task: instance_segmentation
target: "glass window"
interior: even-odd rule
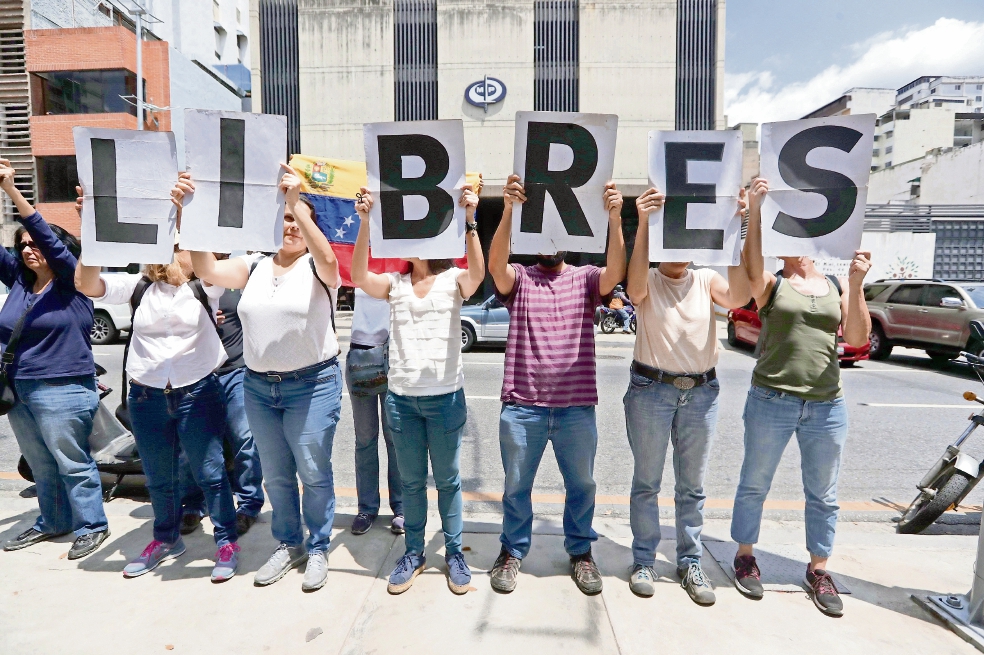
[[[136,74],[125,70],[97,70],[95,71],[69,71],[49,72],[33,74],[33,81],[40,93],[40,113],[49,114],[128,113],[136,116],[136,106],[121,96],[135,97],[136,93]],[[146,94],[146,83],[143,90]]]
[[[77,196],[75,188],[79,183],[77,173],[76,156],[45,156],[47,157],[36,157],[37,163],[39,194],[40,202],[74,202]]]
[[[977,308],[984,308],[984,285],[980,285],[978,286],[963,286],[964,291],[968,294]]]
[[[910,285],[906,284],[901,286],[894,291],[889,298],[888,302],[903,305],[918,305],[925,285]]]
[[[886,289],[888,288],[889,284],[874,284],[870,285],[864,289],[864,296],[866,301],[872,301]]]
[[[928,307],[940,307],[942,299],[946,297],[962,299],[962,297],[956,289],[950,286],[938,285],[928,285],[922,303],[922,304]]]

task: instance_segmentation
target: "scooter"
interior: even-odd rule
[[[984,475],[984,463],[961,451],[961,447],[980,425],[984,425],[984,407],[969,417],[970,424],[954,442],[946,448],[945,452],[917,485],[919,493],[897,521],[897,532],[903,534],[918,534],[932,524],[949,509],[957,507],[975,487]],[[962,351],[960,355],[971,367],[983,382],[984,358]],[[977,341],[984,342],[984,322],[972,321],[969,328]],[[968,390],[963,395],[965,400],[984,404],[984,400]]]
[[[89,441],[90,450],[100,473],[110,476],[110,482],[104,494],[104,502],[109,502],[115,495],[126,476],[143,475],[142,465],[133,435],[117,418],[113,411],[106,406],[104,400],[113,390],[97,380],[100,401],[93,422],[93,426]],[[22,455],[18,463],[18,473],[29,482],[35,482],[30,466]],[[107,371],[96,363],[96,372],[97,378],[105,375]]]
[[[622,328],[622,320],[615,310],[602,306],[598,306],[598,321],[601,331],[606,334],[611,334],[616,330]],[[633,334],[636,333],[636,316],[634,308],[631,304],[626,303],[623,308],[630,316],[630,329]]]

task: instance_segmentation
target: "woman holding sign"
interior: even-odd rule
[[[832,552],[838,512],[836,489],[844,444],[848,433],[848,416],[842,390],[837,350],[837,330],[841,326],[846,343],[863,348],[872,325],[861,286],[870,265],[870,253],[858,251],[850,265],[848,279],[828,278],[818,271],[809,257],[783,257],[783,270],[777,275],[764,271],[761,238],[761,206],[768,192],[768,182],[760,177],[751,183],[748,227],[743,256],[762,322],[759,358],[754,369],[744,411],[744,458],[734,505],[731,536],[740,545],[734,562],[735,585],[744,595],[758,599],[764,594],[752,546],[758,541],[763,505],[784,450],[794,431],[799,445],[806,502],[806,544],[811,557],[804,577],[816,607],[826,614],[840,616],[844,606],[825,566]]]
[[[479,199],[471,185],[464,185],[459,203],[466,208],[466,243],[468,270],[454,268],[450,260],[410,259],[411,273],[369,273],[369,213],[374,201],[366,188],[361,189],[362,197],[356,205],[361,221],[352,261],[352,281],[372,297],[388,300],[391,306],[390,365],[385,409],[391,426],[403,488],[406,552],[389,577],[388,591],[394,595],[408,590],[425,565],[424,536],[427,514],[426,482],[429,456],[438,494],[438,503],[444,534],[449,587],[454,594],[465,594],[472,578],[461,549],[462,503],[459,467],[459,454],[466,416],[460,336],[460,306],[484,282],[485,266],[474,217]]]
[[[110,534],[102,500],[100,477],[90,453],[88,442],[99,400],[96,388],[95,367],[89,339],[93,318],[92,302],[75,290],[74,273],[79,251],[78,242],[58,226],[49,226],[14,186],[14,171],[8,160],[0,159],[0,189],[10,197],[18,212],[19,227],[14,238],[17,258],[0,247],[0,280],[11,289],[0,313],[0,340],[4,344],[2,376],[5,386],[16,392],[17,401],[7,414],[17,442],[35,477],[40,515],[32,527],[4,543],[4,550],[17,550],[74,531],[76,538],[67,558],[80,559],[97,549]]]
[[[270,257],[238,257],[218,262],[212,252],[193,252],[194,271],[206,282],[243,291],[238,307],[243,333],[243,355],[247,369],[244,382],[245,410],[263,468],[265,486],[273,509],[272,534],[281,544],[254,576],[254,584],[264,587],[281,579],[293,568],[307,561],[302,587],[305,592],[320,589],[327,581],[328,551],[335,510],[335,498],[331,457],[333,441],[341,409],[342,377],[337,358],[339,348],[334,326],[334,309],[340,282],[338,263],[327,239],[316,225],[313,206],[300,195],[301,180],[293,169],[283,164],[287,171],[279,185],[286,198],[282,247]],[[195,189],[190,181],[181,188],[182,195]],[[310,534],[305,542],[301,517]],[[298,477],[303,488],[303,497],[298,492]]]

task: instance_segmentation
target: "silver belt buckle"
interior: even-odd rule
[[[696,384],[696,380],[689,377],[685,377],[679,376],[674,379],[673,384],[674,387],[680,390],[688,390],[694,388]]]

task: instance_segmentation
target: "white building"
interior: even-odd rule
[[[923,76],[898,89],[895,102],[896,106],[901,109],[916,107],[948,108],[956,112],[981,113],[984,109],[984,76]]]
[[[855,87],[845,91],[842,96],[818,109],[804,116],[803,119],[856,114],[862,114],[873,113],[880,116],[894,107],[897,93],[894,89],[878,88]]]

